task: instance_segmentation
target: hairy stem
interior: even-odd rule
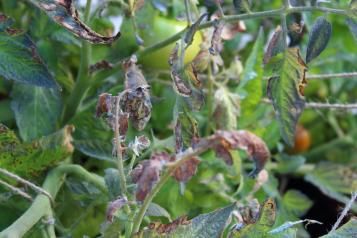
[[[51,211],[51,202],[47,195],[39,194],[31,205],[29,209],[11,225],[0,233],[0,238],[23,237],[27,231],[28,231],[43,217],[49,214],[49,211]],[[65,176],[69,174],[93,184],[100,190],[105,193],[107,193],[107,191],[104,180],[103,178],[95,174],[91,173],[87,171],[82,167],[78,165],[60,165],[51,171],[48,175],[43,185],[43,189],[45,190],[54,198],[57,194],[65,179]]]

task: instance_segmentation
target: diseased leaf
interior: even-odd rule
[[[37,138],[48,135],[55,131],[58,118],[60,118],[62,105],[61,98],[57,90],[16,83],[15,83],[12,90],[12,100],[11,105],[13,112],[14,110],[15,117],[21,138],[25,141],[30,141]]]
[[[198,125],[197,121],[195,119],[191,114],[191,113],[186,110],[183,110],[183,112],[179,112],[176,121],[175,129],[176,147],[176,153],[179,153],[191,147],[195,147],[199,138]]]
[[[297,48],[290,48],[285,51],[283,55],[283,59],[279,60],[274,66],[274,72],[277,76],[270,78],[268,83],[267,92],[268,96],[272,101],[277,118],[280,123],[280,128],[281,134],[284,140],[288,145],[293,146],[297,122],[305,106],[304,88],[307,83],[305,78],[305,74],[307,67],[301,58]],[[280,58],[281,54],[275,57]]]
[[[108,222],[112,223],[114,220],[115,213],[119,210],[125,205],[128,203],[128,199],[127,201],[126,197],[122,197],[124,198],[118,198],[113,201],[109,202],[106,213],[106,218]]]
[[[57,88],[58,86],[37,52],[36,46],[27,34],[22,33],[21,31],[9,28],[12,22],[4,15],[0,14],[0,75],[6,79],[43,87],[52,88]]]
[[[309,39],[306,54],[306,63],[308,63],[313,59],[317,57],[326,47],[328,43],[331,36],[332,29],[332,25],[323,17],[319,17],[315,22],[312,27],[311,31],[309,35]]]
[[[219,54],[222,49],[221,39],[221,35],[224,27],[224,22],[216,19],[215,21],[214,19],[214,29],[213,34],[211,40],[211,46],[209,49],[209,51],[211,55],[215,55]]]
[[[267,64],[271,58],[275,56],[284,51],[284,48],[285,46],[282,31],[281,27],[279,25],[275,30],[273,35],[268,44],[266,51],[264,55],[264,59],[263,60],[264,64]]]
[[[346,203],[350,200],[349,196],[343,195],[346,194],[350,195],[352,192],[357,191],[357,172],[351,168],[347,166],[332,163],[328,162],[324,162],[317,165],[315,169],[309,173],[305,175],[304,179],[318,187],[323,193],[330,197],[335,199],[340,202]],[[356,204],[352,206],[353,211],[357,211],[357,206]]]
[[[67,126],[57,132],[50,135],[29,143],[20,143],[14,133],[2,124],[0,124],[0,167],[1,167],[24,177],[29,177],[38,175],[46,169],[66,159],[73,152],[72,139],[71,134],[74,130],[74,126]]]
[[[259,104],[263,94],[262,82],[263,76],[263,70],[262,66],[263,62],[263,31],[262,27],[259,31],[258,35],[253,48],[246,62],[239,86],[238,90],[243,90],[247,92],[247,96],[243,99],[242,98],[241,107],[242,115],[243,117],[248,116],[255,110],[257,105]]]
[[[236,208],[236,204],[234,204],[229,206],[210,213],[200,215],[191,220],[187,220],[187,217],[182,217],[177,219],[170,224],[166,224],[154,223],[150,224],[148,229],[145,229],[134,237],[167,237],[176,238],[183,237],[187,238],[206,237],[219,238],[221,235],[232,212]]]
[[[234,230],[231,236],[233,238],[259,238],[266,237],[268,232],[273,226],[275,222],[276,216],[276,206],[275,202],[272,198],[268,198],[262,205],[259,212],[259,216],[256,222],[252,224],[248,224],[241,229],[239,230]]]
[[[186,182],[192,178],[196,173],[198,165],[200,162],[200,160],[196,157],[192,157],[184,162],[184,163],[174,171],[173,175],[176,180],[180,182]]]
[[[57,23],[65,28],[71,32],[78,37],[88,41],[95,44],[107,44],[111,43],[121,36],[119,31],[115,36],[103,36],[95,32],[89,27],[82,22],[79,18],[79,14],[75,8],[72,0],[30,0],[30,2],[43,11],[52,19]]]
[[[353,217],[345,224],[336,230],[328,234],[321,237],[322,238],[340,238],[355,237],[357,233],[357,219]]]
[[[347,24],[350,30],[354,37],[355,41],[357,41],[357,21],[351,18],[347,18],[346,20],[346,24]]]

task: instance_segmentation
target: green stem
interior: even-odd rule
[[[212,75],[211,62],[208,66],[207,75],[207,84],[208,88],[207,99],[207,107],[208,111],[207,114],[207,118],[211,118],[213,107],[213,87],[214,81]],[[205,132],[205,136],[207,136],[210,134],[211,126],[211,120],[208,120]]]
[[[129,166],[128,176],[130,174],[134,166],[134,164],[136,159],[136,155],[133,153]]]
[[[71,93],[65,106],[62,119],[62,124],[66,124],[75,114],[83,99],[87,91],[90,86],[92,81],[89,74],[89,68],[91,52],[91,46],[87,41],[83,40],[82,42],[81,51],[80,55],[81,55],[80,65],[76,81],[74,88]],[[91,0],[87,0],[84,16],[84,23],[88,23],[89,19],[91,4]]]
[[[272,17],[279,17],[283,13],[287,14],[291,13],[300,12],[307,12],[316,11],[332,13],[339,15],[348,16],[349,14],[348,10],[341,9],[337,9],[322,7],[312,6],[304,7],[291,7],[287,9],[283,8],[272,10],[250,13],[234,15],[225,16],[221,19],[227,22],[235,22],[239,20],[244,20],[261,18]],[[172,36],[158,43],[141,50],[137,52],[137,56],[142,56],[157,50],[166,46],[180,39],[182,34],[184,34],[186,28]],[[200,25],[199,29],[203,29],[207,28],[212,27],[214,23],[213,21],[209,21],[204,23]]]
[[[29,209],[11,225],[0,233],[0,238],[23,237],[27,231],[29,231],[43,216],[48,215],[51,208],[51,202],[47,195],[39,194],[31,205]],[[67,174],[70,174],[87,181],[93,184],[104,193],[108,193],[105,184],[104,179],[97,175],[91,173],[87,171],[82,167],[78,165],[60,165],[51,171],[48,175],[43,185],[43,189],[47,191],[51,196],[53,198],[55,198],[58,192],[64,181]]]

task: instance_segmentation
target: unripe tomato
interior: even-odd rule
[[[150,27],[150,30],[145,32],[141,36],[144,41],[144,45],[147,47],[162,41],[170,37],[183,30],[187,25],[187,23],[159,16],[155,16],[153,23]],[[171,52],[175,45],[175,42],[169,45],[158,50],[143,56],[140,63],[148,67],[156,69],[168,69],[169,67],[168,60]],[[184,62],[185,64],[190,62],[193,60],[200,50],[200,45],[202,42],[202,36],[199,31],[195,33],[194,39],[191,45],[186,49]]]
[[[295,136],[295,141],[294,146],[291,150],[290,152],[293,154],[301,153],[307,151],[309,148],[311,144],[311,137],[309,131],[305,129],[302,125],[297,125]]]

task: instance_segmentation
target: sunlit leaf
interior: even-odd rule
[[[56,127],[56,122],[60,117],[62,104],[60,96],[57,90],[16,83],[15,82],[12,92],[12,101],[11,106],[14,113],[21,137],[24,141],[28,141],[45,136],[55,131]]]
[[[301,217],[302,216],[306,213],[308,209],[310,209],[312,205],[312,201],[305,195],[299,191],[295,190],[288,190],[284,195],[282,201],[284,209],[288,210],[291,214],[297,217]]]
[[[319,17],[315,22],[312,27],[311,31],[309,35],[309,40],[306,53],[306,63],[308,63],[313,59],[317,57],[326,47],[328,43],[331,36],[332,29],[332,25],[323,17]]]
[[[301,58],[297,48],[286,49],[283,55],[276,56],[277,58],[284,57],[276,63],[274,72],[276,75],[269,79],[267,91],[268,96],[272,101],[276,115],[280,123],[280,128],[281,134],[286,143],[292,146],[294,143],[294,139],[297,122],[305,106],[304,89],[306,83],[305,74],[307,67]]]
[[[103,36],[95,32],[80,20],[76,9],[72,0],[67,0],[63,1],[59,0],[30,0],[30,2],[43,11],[53,20],[71,32],[78,37],[86,40],[92,43],[101,44],[107,44],[112,42],[121,36],[119,31],[115,36]]]
[[[238,95],[233,94],[229,92],[228,88],[222,86],[215,91],[214,98],[214,109],[213,118],[216,124],[217,129],[225,130],[229,130],[236,129],[237,125],[237,118],[239,114],[240,104]]]

